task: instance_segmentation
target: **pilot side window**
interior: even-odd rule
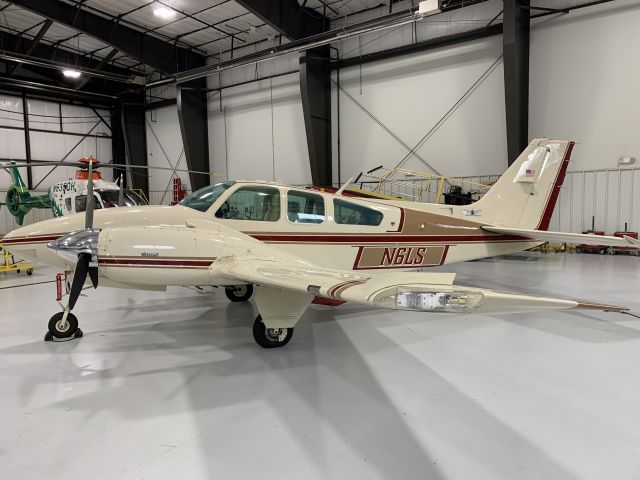
[[[334,199],[334,216],[335,222],[339,224],[358,225],[377,226],[382,222],[383,214],[373,209],[349,202],[337,199]]]
[[[70,196],[65,199],[65,206],[67,211],[70,212],[71,210],[72,205]]]
[[[287,197],[287,216],[290,221],[296,223],[311,223],[316,224],[323,223],[325,218],[325,211],[324,200],[322,196],[317,194],[307,192],[295,191],[289,191]]]
[[[75,198],[75,212],[77,213],[86,211],[87,195],[77,195]],[[101,209],[102,207],[101,202],[94,196],[94,209]]]
[[[274,222],[280,220],[280,192],[277,188],[258,186],[245,186],[240,188],[231,194],[215,214],[215,218],[242,220]]]

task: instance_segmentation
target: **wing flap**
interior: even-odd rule
[[[496,233],[520,236],[543,242],[550,241],[554,241],[564,243],[574,243],[621,247],[631,247],[640,248],[640,240],[635,239],[628,236],[621,237],[561,232],[535,230],[487,226],[483,226],[482,229],[489,232]]]

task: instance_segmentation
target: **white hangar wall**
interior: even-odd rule
[[[451,108],[498,59],[502,52],[501,38],[495,37],[450,47],[340,70],[340,94],[334,84],[333,130],[334,178],[336,182],[381,165],[391,169],[404,159],[409,151],[381,126],[378,121],[413,149]],[[450,176],[473,176],[500,173],[506,164],[506,136],[502,63],[498,61],[486,77],[416,153],[440,174]],[[340,100],[340,179],[337,170],[337,134],[338,124],[336,103],[338,96]],[[412,155],[405,165],[407,169],[430,171],[421,161]],[[368,110],[377,120],[373,120],[364,109]]]
[[[149,166],[166,168],[187,169],[176,105],[165,106],[165,107],[148,110],[145,115],[146,127],[147,157]],[[173,170],[165,170],[155,169],[150,171],[149,184],[150,196],[149,200],[153,204],[170,204],[173,198]],[[183,172],[174,173],[182,180],[183,184],[190,187],[190,182],[188,174]]]
[[[586,8],[551,20],[547,17],[536,22],[531,33],[530,74],[530,105],[529,136],[542,135],[573,139],[577,142],[569,169],[572,173],[568,175],[555,212],[551,228],[579,231],[590,227],[594,216],[596,228],[610,233],[623,228],[626,221],[634,231],[640,229],[640,207],[633,208],[640,198],[640,171],[636,169],[618,169],[617,162],[620,157],[629,156],[640,158],[640,136],[637,131],[640,118],[640,63],[633,59],[636,46],[640,44],[640,4],[636,1],[619,0],[597,7]]]
[[[219,173],[223,179],[256,179],[280,181],[291,184],[311,184],[311,177],[299,83],[298,54],[293,54],[268,62],[223,72],[208,79],[208,85],[211,90],[208,103],[210,160],[212,171]],[[249,53],[241,51],[238,55]],[[257,78],[263,78],[257,81],[251,81]]]

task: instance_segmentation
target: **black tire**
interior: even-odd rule
[[[575,252],[579,254],[583,252],[581,251],[583,251],[581,247],[576,247],[575,250]]]
[[[33,273],[33,269],[28,269],[26,272],[27,276],[31,276]]]
[[[232,302],[244,302],[249,300],[253,294],[253,285],[249,284],[240,285],[229,287],[225,287],[225,293],[228,299]]]
[[[78,321],[76,317],[71,313],[68,314],[67,319],[67,326],[65,329],[61,329],[59,323],[63,319],[64,312],[58,312],[51,317],[48,324],[48,330],[51,335],[56,338],[60,339],[72,337],[78,329]]]
[[[255,320],[253,326],[253,336],[257,344],[263,348],[276,348],[285,346],[289,342],[293,335],[294,328],[272,329],[267,329],[262,320],[261,315],[258,315]]]

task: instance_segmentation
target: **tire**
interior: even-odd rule
[[[228,299],[232,302],[244,302],[249,300],[253,294],[253,285],[249,284],[240,285],[229,287],[225,287],[225,293]]]
[[[64,312],[58,312],[51,317],[48,324],[48,330],[51,335],[56,338],[60,339],[72,337],[78,329],[78,321],[76,317],[71,313],[68,314],[67,319],[67,326],[65,329],[61,329],[59,323],[63,319]]]
[[[272,329],[267,329],[262,320],[261,315],[258,315],[255,320],[253,326],[253,336],[257,344],[263,348],[276,348],[285,346],[289,342],[293,335],[294,328]]]
[[[613,248],[609,248],[611,249],[608,249],[608,253],[611,255],[615,255],[616,253],[616,252]]]
[[[576,247],[575,250],[576,253],[579,254],[583,252],[581,251],[583,251],[581,247]]]
[[[28,269],[26,272],[27,276],[31,276],[33,273],[33,269]]]

